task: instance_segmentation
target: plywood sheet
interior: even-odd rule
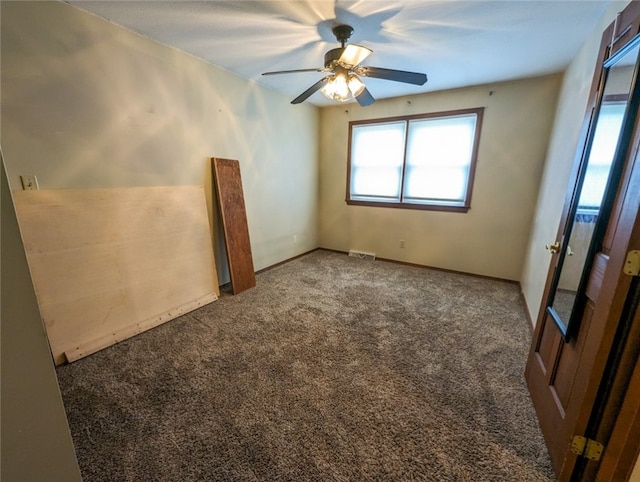
[[[81,190],[47,190],[14,192],[14,198],[21,231],[40,309],[56,364],[78,359],[217,299],[219,292],[204,190],[201,186],[126,188]]]
[[[223,227],[232,288],[234,295],[255,286],[256,282],[246,215],[239,162],[235,160],[212,158],[213,172]]]

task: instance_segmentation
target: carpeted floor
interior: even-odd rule
[[[530,337],[517,286],[513,284],[380,261],[368,261],[320,250],[258,275],[256,288],[235,296],[225,296],[210,305],[70,365],[59,367],[57,372],[84,480],[91,481],[459,481],[551,481],[554,477],[523,377]]]

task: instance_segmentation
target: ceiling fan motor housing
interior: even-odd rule
[[[325,54],[324,64],[325,68],[333,68],[344,52],[346,43],[351,36],[354,30],[351,26],[342,24],[334,26],[332,30],[337,40],[341,43],[341,47],[330,50]]]
[[[337,40],[341,43],[343,48],[347,41],[351,36],[354,30],[351,26],[347,25],[336,25],[332,30]]]

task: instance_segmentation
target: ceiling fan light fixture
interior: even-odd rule
[[[345,102],[355,99],[361,107],[366,107],[376,101],[359,77],[370,77],[422,86],[427,80],[426,74],[406,71],[359,65],[373,52],[369,48],[353,44],[346,44],[354,29],[348,25],[334,25],[333,32],[337,40],[341,43],[341,47],[332,49],[326,52],[324,58],[324,68],[303,69],[267,72],[261,75],[269,75],[302,72],[331,72],[318,81],[290,102],[294,104],[302,103],[319,90],[328,99],[340,102]]]
[[[326,96],[327,98],[341,102],[345,102],[351,99],[351,92],[347,77],[342,71],[332,76],[325,86],[321,90],[322,94]]]

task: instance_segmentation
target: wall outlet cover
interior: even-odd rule
[[[35,175],[31,175],[25,176],[21,175],[20,177],[22,182],[23,190],[35,190],[39,189],[37,179]]]

